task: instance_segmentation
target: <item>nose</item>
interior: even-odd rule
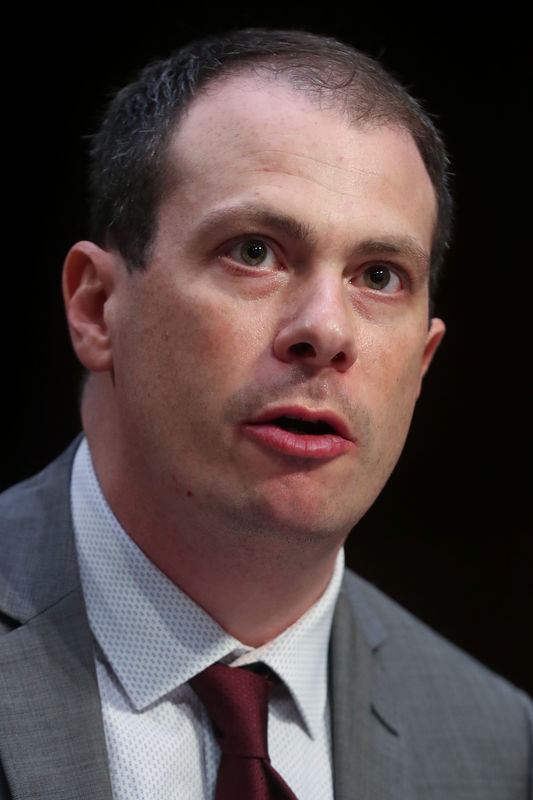
[[[348,298],[340,280],[337,275],[335,279],[315,281],[304,286],[293,299],[289,314],[284,319],[274,341],[274,353],[279,360],[289,363],[299,362],[318,369],[331,367],[343,372],[347,370],[355,363],[357,356],[355,324],[355,311]]]

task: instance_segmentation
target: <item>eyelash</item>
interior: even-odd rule
[[[358,273],[356,279],[358,280],[365,281],[365,277],[373,270],[387,270],[390,276],[389,280],[382,289],[366,285],[369,290],[378,292],[380,294],[385,294],[390,295],[395,294],[405,288],[406,284],[406,277],[404,271],[399,269],[397,266],[383,261],[379,261],[366,266],[363,270]],[[397,287],[391,291],[385,291],[391,281],[393,283],[397,281]]]
[[[253,245],[266,248],[266,254],[265,263],[274,260],[279,267],[279,261],[275,253],[274,249],[264,238],[260,237],[251,236],[236,242],[235,242],[227,254],[229,258],[231,258],[238,262],[238,257],[231,254],[236,250],[240,249],[241,258],[245,259],[241,251],[247,246],[251,249]],[[262,268],[263,262],[258,261],[257,265],[252,263],[248,264],[245,261],[242,266],[252,270],[256,267]],[[249,258],[253,261],[253,257]]]
[[[232,242],[224,247],[223,256],[231,260],[234,264],[234,271],[240,273],[244,272],[249,275],[258,274],[271,268],[284,269],[277,256],[274,248],[265,237],[258,235],[250,235]],[[384,269],[389,271],[392,280],[396,279],[399,287],[393,291],[385,291],[388,282],[382,290],[367,285],[362,287],[378,294],[393,295],[406,288],[409,283],[408,274],[397,265],[380,260],[363,266],[351,280],[352,285],[359,286],[370,270]],[[267,250],[267,261],[274,260],[275,264],[264,266],[262,262],[255,264],[247,264],[239,261],[239,256],[233,255],[235,250],[255,243],[266,246]]]

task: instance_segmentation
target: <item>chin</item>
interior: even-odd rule
[[[288,493],[288,495],[274,497],[270,496],[256,497],[247,511],[246,527],[254,534],[303,543],[331,541],[337,544],[343,541],[357,520],[357,515],[352,511],[343,513],[338,503],[325,500],[316,494],[311,497]]]

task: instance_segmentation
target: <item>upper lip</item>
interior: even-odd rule
[[[264,424],[283,416],[297,417],[309,421],[316,422],[321,421],[331,426],[335,433],[344,438],[351,441],[355,441],[355,437],[351,431],[349,425],[343,417],[332,411],[327,409],[309,409],[301,406],[287,405],[282,406],[268,407],[252,418],[253,419],[246,420],[245,424]]]

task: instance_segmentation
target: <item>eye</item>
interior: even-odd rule
[[[384,264],[378,264],[366,268],[362,276],[363,283],[367,288],[386,293],[393,293],[401,289],[401,281],[399,277],[394,271]]]
[[[276,258],[271,248],[260,239],[252,238],[243,241],[233,247],[229,253],[229,256],[239,262],[243,263],[248,266],[252,266],[274,267],[276,264]]]

